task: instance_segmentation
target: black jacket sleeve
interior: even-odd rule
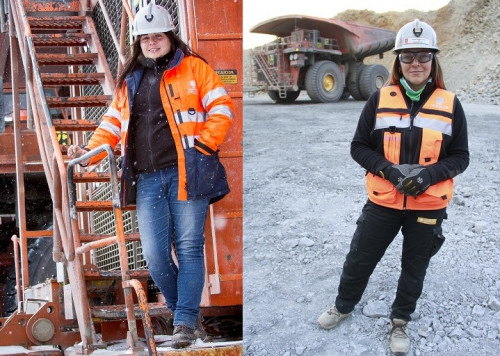
[[[375,174],[379,174],[380,171],[389,166],[393,164],[385,158],[383,154],[383,147],[378,151],[372,138],[372,134],[375,123],[376,114],[379,98],[379,91],[376,91],[367,101],[361,113],[358,123],[351,145],[351,155],[354,160],[369,172]]]

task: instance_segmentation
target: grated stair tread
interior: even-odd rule
[[[50,30],[48,29],[66,30],[81,29],[83,24],[86,19],[84,16],[67,16],[45,17],[38,17],[28,16],[27,19],[29,23],[32,30]]]
[[[93,107],[98,106],[102,107],[107,106],[112,99],[112,97],[108,95],[98,95],[96,96],[91,96],[69,97],[50,97],[46,98],[49,108],[55,108],[78,107]]]
[[[89,35],[84,33],[65,33],[61,34],[33,34],[32,36],[34,45],[39,47],[70,46],[86,46],[88,41]]]
[[[113,202],[108,200],[108,201],[104,200],[102,201],[78,201],[75,203],[77,211],[82,212],[105,211],[113,211]],[[124,210],[135,210],[135,205],[131,206],[127,206],[121,209]]]
[[[113,237],[116,235],[106,234],[107,235],[100,234],[102,235],[92,234],[80,233],[80,241],[84,243],[89,242],[97,241],[103,239],[111,237]],[[140,241],[140,234],[138,233],[128,233],[126,234],[125,235],[125,240],[128,241]]]
[[[93,317],[107,320],[111,320],[126,319],[126,305],[109,305],[107,306],[99,306],[91,307],[91,313]],[[167,315],[171,315],[170,310],[166,307],[165,303],[148,303],[149,310],[151,316]],[[134,306],[134,313],[136,318],[141,318],[140,308],[136,303]]]
[[[52,123],[56,130],[61,131],[94,131],[98,127],[98,123],[96,121],[84,120],[59,119],[52,119]]]
[[[104,73],[42,73],[41,75],[44,86],[56,86],[79,85],[99,85],[104,78]]]
[[[84,272],[86,279],[120,279],[122,278],[120,270],[105,271],[101,270],[96,270],[94,269],[90,270],[86,269]],[[126,274],[132,279],[145,279],[151,276],[148,269],[141,269],[139,270],[129,270]]]
[[[82,53],[80,54],[37,54],[37,60],[39,64],[43,66],[54,65],[87,65],[94,64],[94,62],[98,57],[97,53]]]

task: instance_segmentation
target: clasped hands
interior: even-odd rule
[[[395,186],[399,193],[409,196],[417,197],[421,194],[430,186],[431,178],[427,168],[419,164],[407,164],[397,165],[395,164],[386,168],[380,172],[382,177],[390,181]]]

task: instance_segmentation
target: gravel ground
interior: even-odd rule
[[[289,356],[294,355],[388,355],[389,308],[394,296],[400,269],[401,234],[397,237],[375,270],[362,299],[351,316],[336,329],[325,331],[318,328],[316,321],[320,313],[333,305],[341,270],[355,227],[355,222],[366,199],[364,187],[364,171],[350,158],[349,147],[364,102],[350,100],[329,104],[311,104],[307,96],[301,96],[294,105],[275,105],[265,94],[244,100],[244,345],[245,355]],[[500,294],[499,243],[500,213],[499,194],[500,146],[497,129],[500,125],[500,109],[493,105],[463,104],[468,117],[471,163],[466,172],[456,178],[455,196],[448,209],[449,219],[442,224],[446,241],[440,252],[432,259],[418,306],[409,327],[412,345],[409,355],[449,356],[464,355],[500,355]]]

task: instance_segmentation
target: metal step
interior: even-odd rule
[[[100,95],[98,96],[92,96],[70,97],[47,97],[46,99],[50,109],[56,108],[79,107],[96,107],[98,106],[103,107],[108,105],[112,100],[112,96],[108,95]]]
[[[94,131],[98,127],[98,123],[94,121],[84,120],[79,120],[57,119],[52,119],[52,123],[56,130],[57,131]]]
[[[43,85],[46,86],[58,86],[81,85],[99,85],[104,78],[104,73],[43,73],[41,74]]]
[[[96,270],[93,269],[91,270],[86,269],[84,272],[86,279],[121,279],[121,271],[119,270],[108,271]],[[150,275],[149,270],[145,269],[143,270],[129,270],[127,274],[132,279],[147,279]]]
[[[102,200],[104,201],[77,201],[76,204],[76,208],[78,212],[84,212],[105,211],[113,211],[113,206],[112,201],[106,201]],[[122,207],[122,210],[135,210],[135,205],[131,205],[131,206]]]
[[[83,33],[65,33],[61,34],[33,34],[32,36],[34,45],[40,47],[44,47],[75,46],[86,46],[90,35]]]
[[[109,305],[107,306],[99,306],[91,307],[91,315],[94,317],[106,320],[111,320],[126,319],[126,305]],[[158,315],[172,316],[171,311],[166,307],[165,303],[148,303],[149,308],[150,312],[150,316],[160,316]],[[134,306],[134,313],[136,318],[141,319],[140,307],[136,304]]]
[[[109,182],[110,180],[110,173],[108,172],[76,172],[73,176],[73,182],[76,183],[83,183],[104,182]]]
[[[84,16],[67,16],[45,17],[36,17],[28,16],[27,19],[30,25],[31,30],[70,30],[81,29],[83,24],[86,20]]]
[[[38,63],[42,66],[57,65],[89,65],[94,64],[94,62],[98,57],[97,53],[82,53],[80,54],[37,54],[37,59]]]
[[[89,234],[81,233],[80,236],[80,241],[83,243],[91,242],[100,240],[106,238],[112,237],[115,235],[105,235]],[[138,233],[127,233],[129,234],[125,234],[125,240],[127,241],[136,242],[140,241],[140,234]]]

